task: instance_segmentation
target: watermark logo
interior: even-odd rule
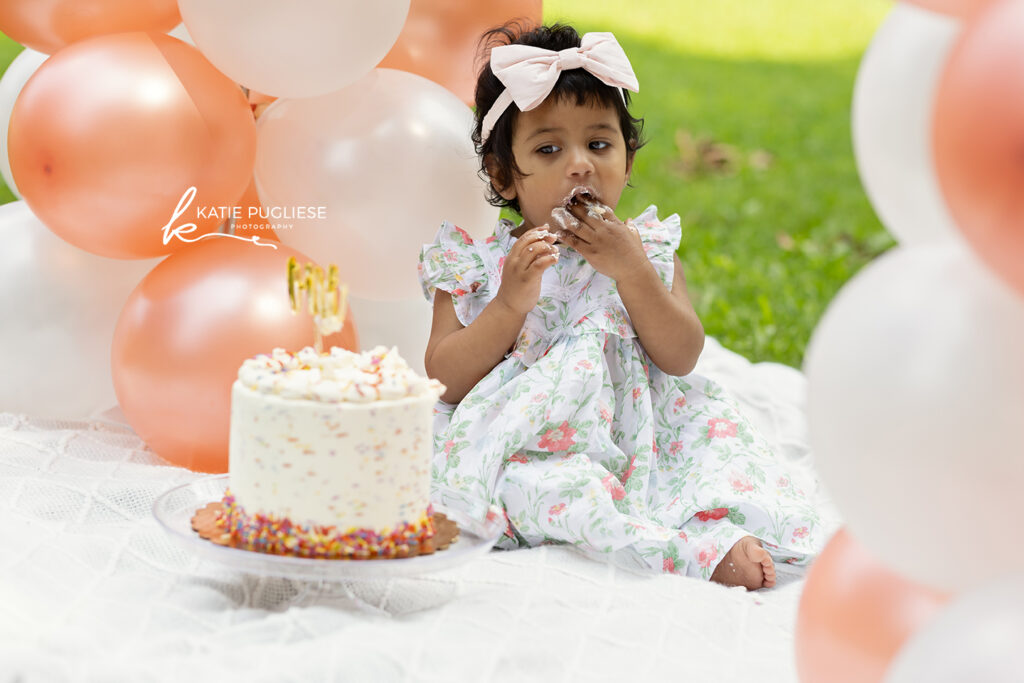
[[[224,237],[251,242],[257,246],[268,247],[277,250],[277,245],[271,242],[262,242],[259,236],[245,237],[222,233],[207,233],[191,239],[184,236],[198,230],[196,223],[186,223],[172,227],[176,220],[186,213],[198,191],[194,185],[187,189],[178,203],[171,218],[162,228],[164,246],[174,237],[184,242],[192,243],[208,237]]]

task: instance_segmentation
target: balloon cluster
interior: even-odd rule
[[[230,385],[242,359],[278,346],[296,350],[314,340],[313,320],[290,310],[286,283],[287,261],[334,263],[353,295],[345,328],[324,342],[355,349],[354,314],[370,343],[399,344],[410,358],[424,350],[429,316],[408,308],[417,299],[416,254],[444,219],[454,220],[475,236],[491,233],[498,211],[487,203],[470,138],[472,115],[466,104],[478,37],[485,29],[516,17],[540,21],[540,1],[472,3],[432,0],[368,2],[317,0],[297,4],[263,0],[51,0],[0,3],[0,30],[28,46],[0,81],[0,125],[4,126],[0,171],[35,216],[11,218],[7,239],[33,248],[4,254],[10,272],[34,274],[47,280],[30,303],[7,286],[0,295],[0,312],[35,321],[66,315],[70,306],[84,307],[65,322],[4,326],[3,336],[21,334],[18,347],[29,352],[0,362],[35,374],[41,387],[46,374],[75,385],[74,365],[109,367],[118,401],[129,423],[156,452],[175,464],[207,471],[226,471]],[[95,409],[104,384],[92,378],[89,386],[65,386],[64,399],[49,406],[22,385],[2,388],[0,409],[56,414]],[[164,259],[139,281],[138,270],[109,265],[111,260]],[[125,302],[113,331],[110,327],[110,301]],[[60,268],[75,247],[92,255]],[[61,240],[39,239],[39,222]],[[75,343],[58,344],[61,332]]]
[[[1020,142],[1024,135],[1024,0],[918,0],[896,5],[869,46],[858,73],[853,102],[854,151],[867,194],[900,245],[865,268],[838,293],[813,334],[806,359],[810,437],[822,478],[847,522],[809,572],[799,611],[796,644],[801,681],[1020,681],[1016,649],[1024,639],[1024,547],[1015,526],[1016,496],[1024,479],[1024,205],[1024,163]]]

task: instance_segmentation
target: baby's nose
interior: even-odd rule
[[[594,168],[592,161],[587,153],[583,150],[577,149],[572,149],[567,158],[567,174],[573,176],[585,175],[593,172]]]

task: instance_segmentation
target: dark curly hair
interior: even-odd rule
[[[490,67],[490,50],[500,45],[521,44],[557,51],[581,46],[581,37],[573,27],[558,23],[547,26],[533,26],[513,21],[485,32],[481,38],[481,57],[485,62],[479,73],[475,93],[475,122],[472,137],[480,162],[480,171],[483,178],[488,181],[488,201],[494,206],[510,208],[520,213],[518,198],[507,200],[501,196],[496,186],[506,188],[525,175],[516,163],[512,149],[513,134],[519,111],[513,102],[497,120],[487,140],[482,140],[482,121],[504,88]],[[550,96],[557,100],[572,99],[580,106],[612,107],[616,111],[627,149],[627,159],[631,160],[639,148],[646,144],[642,139],[643,119],[633,117],[629,111],[630,93],[624,89],[625,103],[619,93],[619,89],[605,84],[584,69],[571,69],[561,72]],[[488,160],[490,160],[493,177],[488,171]]]

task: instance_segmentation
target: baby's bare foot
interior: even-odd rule
[[[727,586],[743,586],[748,590],[774,587],[776,576],[774,564],[768,551],[764,549],[759,540],[751,535],[742,538],[728,551],[711,576],[711,580]]]

